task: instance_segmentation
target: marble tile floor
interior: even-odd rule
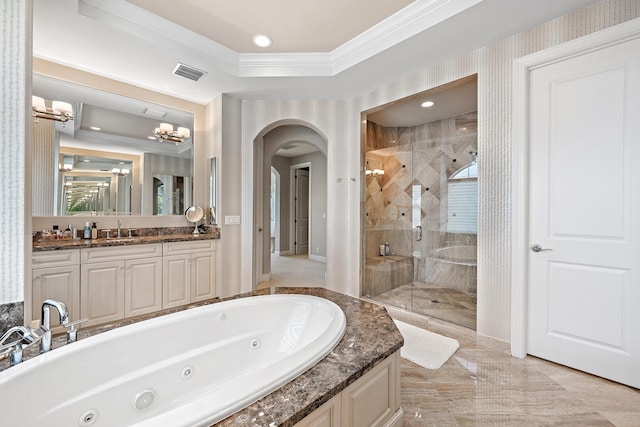
[[[534,357],[521,359],[510,357],[508,343],[477,335],[474,330],[444,321],[423,316],[388,305],[387,309],[394,318],[458,340],[461,348],[439,370],[428,370],[402,358],[401,377],[401,404],[404,410],[404,427],[443,427],[491,426],[520,427],[565,426],[597,426],[640,427],[640,390],[615,383]],[[324,286],[325,264],[308,260],[305,256],[279,257],[274,256],[272,281],[262,283],[258,287],[283,286]]]
[[[371,298],[384,304],[400,307],[404,304],[409,310],[422,315],[439,319],[476,330],[476,314],[477,306],[476,295],[452,289],[431,286],[423,283],[413,282],[372,297]]]
[[[480,336],[470,329],[438,320],[425,318],[403,310],[387,306],[388,311],[395,318],[456,339],[460,342],[460,348],[439,370],[428,370],[402,358],[401,387],[401,404],[405,412],[404,427],[433,426],[603,426],[640,427],[640,390],[622,385],[534,357],[522,359],[510,357],[508,343]]]
[[[310,260],[306,254],[300,255],[282,256],[271,254],[271,280],[261,283],[256,286],[256,290],[272,287],[326,287],[325,277],[326,264],[321,262]]]

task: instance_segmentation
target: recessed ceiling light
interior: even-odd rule
[[[101,131],[101,128],[99,127],[91,126],[90,129],[96,131]]]
[[[258,34],[253,36],[252,41],[254,45],[265,48],[271,46],[272,42],[272,41],[269,37],[265,35]]]
[[[434,103],[433,101],[426,101],[421,104],[421,107],[426,108],[431,107],[435,104]]]

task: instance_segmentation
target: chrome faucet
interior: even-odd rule
[[[67,328],[67,343],[71,343],[77,341],[77,326],[89,319],[82,319],[74,322],[70,322],[68,309],[65,303],[51,299],[46,299],[42,305],[42,315],[40,327],[35,329],[25,326],[15,326],[6,331],[0,338],[0,360],[10,355],[10,365],[13,366],[22,362],[23,358],[23,350],[27,347],[38,342],[40,343],[40,353],[44,353],[52,349],[52,335],[50,319],[50,311],[52,307],[58,311],[60,324]],[[19,338],[8,342],[12,336],[16,336]]]
[[[38,331],[42,331],[42,335],[40,339],[40,354],[51,350],[52,336],[50,321],[50,311],[51,307],[55,308],[58,311],[60,324],[66,326],[69,322],[69,313],[67,307],[63,302],[50,299],[46,299],[42,305],[42,310],[41,325]]]
[[[121,238],[121,233],[122,221],[123,220],[119,219],[117,221],[117,238]]]
[[[18,325],[20,326],[15,326],[6,331],[0,338],[0,360],[8,354],[10,355],[10,366],[14,366],[22,362],[23,356],[23,349],[27,346],[36,342],[41,338],[37,331],[25,326]],[[18,335],[19,339],[12,341],[7,344],[6,343],[12,335]]]

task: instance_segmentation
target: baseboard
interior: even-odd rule
[[[402,407],[400,407],[395,413],[391,419],[383,426],[388,427],[402,427],[403,425],[403,419],[404,413]]]
[[[288,256],[293,255],[295,254],[291,251],[277,251],[273,254],[280,256]]]
[[[308,257],[309,260],[325,263],[326,265],[326,257],[324,257],[322,256],[309,254]]]

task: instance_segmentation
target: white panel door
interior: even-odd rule
[[[636,387],[640,384],[640,39],[596,50],[534,69],[530,75],[529,236],[530,240],[528,290],[527,353]]]

